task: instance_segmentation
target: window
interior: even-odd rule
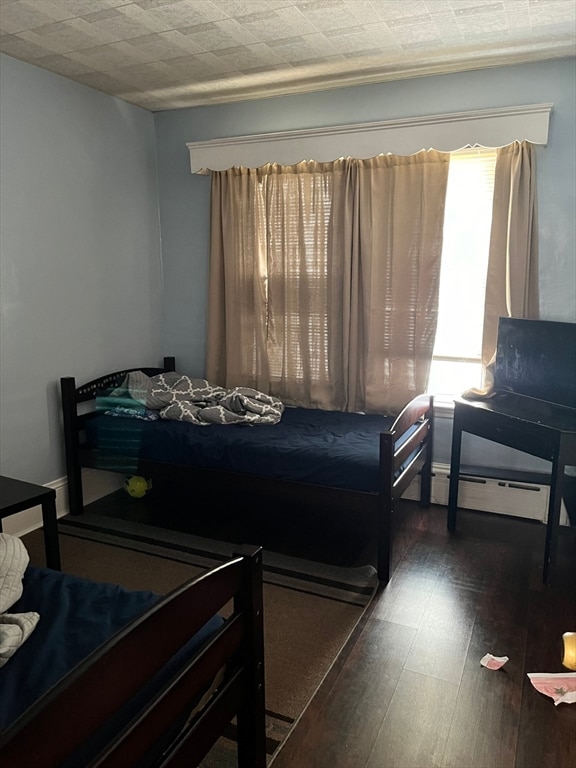
[[[490,237],[496,154],[494,149],[477,148],[458,151],[451,154],[445,213],[437,332],[428,388],[434,394],[450,396],[481,384],[482,369],[481,354],[486,278]],[[278,290],[296,297],[292,313],[287,317],[269,315],[270,344],[269,349],[271,378],[280,378],[290,357],[290,371],[298,373],[298,378],[309,376],[318,381],[329,379],[328,354],[327,237],[332,192],[320,174],[310,186],[303,186],[297,176],[287,175],[283,180],[284,189],[281,200],[268,213],[269,223],[267,291],[272,292]],[[308,362],[312,369],[305,372],[300,350],[303,344],[312,351]],[[264,184],[262,184],[260,206],[265,207]],[[306,328],[300,327],[300,316],[307,316]],[[304,197],[309,197],[304,206],[296,203]],[[299,248],[292,253],[292,246],[299,243]],[[284,233],[281,239],[274,233]]]
[[[428,387],[430,393],[442,395],[459,394],[469,388],[482,386],[481,352],[486,281],[492,214],[496,153],[494,149],[477,148],[451,153],[445,212],[437,331]]]
[[[307,160],[295,166],[269,165],[260,170],[239,168],[215,176],[213,205],[214,227],[219,236],[214,252],[214,284],[207,368],[211,375],[266,391],[294,404],[360,409],[400,408],[409,393],[427,389],[435,395],[453,395],[481,384],[485,298],[497,151],[479,148],[449,154],[433,151],[411,156],[376,156],[365,166],[349,157],[325,164]],[[439,288],[438,322],[435,296],[430,297],[431,286],[422,284],[420,275],[435,272],[434,289]],[[427,378],[431,356],[433,361],[429,383]]]

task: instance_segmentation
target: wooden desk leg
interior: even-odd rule
[[[450,532],[454,532],[456,527],[459,481],[459,474],[461,455],[462,430],[456,412],[454,416],[451,450],[450,476],[447,521],[447,527]]]
[[[55,494],[53,494],[42,503],[43,530],[45,546],[46,562],[47,567],[57,570],[61,570],[56,508],[55,499]]]
[[[550,495],[547,516],[545,546],[545,550],[543,568],[543,581],[545,585],[549,586],[552,581],[557,555],[560,514],[561,510],[563,475],[564,475],[565,464],[561,456],[557,456],[552,463],[552,469],[550,487]]]

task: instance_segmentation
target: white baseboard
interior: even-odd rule
[[[482,477],[461,477],[459,484],[458,507],[467,509],[485,511],[537,520],[541,522],[546,522],[549,497],[549,486],[531,483],[518,482]],[[434,464],[431,491],[432,503],[447,506],[449,487],[449,465]],[[417,477],[402,496],[408,499],[419,499],[420,478]],[[562,503],[561,518],[561,525],[570,525],[564,503]]]
[[[21,536],[32,531],[42,526],[42,519],[41,506],[37,505],[2,520],[3,532],[17,536]],[[45,483],[44,486],[56,490],[56,505],[57,517],[61,517],[68,513],[67,486],[67,478],[63,477],[49,483]]]

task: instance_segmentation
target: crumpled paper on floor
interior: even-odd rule
[[[556,706],[562,703],[576,703],[576,673],[528,673],[528,676],[535,689],[553,699]]]
[[[491,654],[487,652],[482,658],[479,663],[489,669],[496,670],[502,667],[510,658],[506,656],[498,657]]]

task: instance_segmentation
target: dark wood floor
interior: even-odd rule
[[[445,508],[435,507],[423,512],[414,504],[402,502],[397,517],[395,569],[391,582],[377,596],[363,622],[273,762],[273,768],[426,768],[430,767],[477,768],[574,768],[576,764],[576,704],[555,707],[552,700],[534,690],[527,676],[527,672],[561,672],[561,633],[576,629],[576,529],[564,529],[561,538],[561,556],[554,585],[545,588],[541,582],[544,525],[487,514],[461,511],[458,533],[452,537],[445,531]],[[479,664],[485,653],[510,657],[503,669],[492,672]]]
[[[527,676],[527,672],[561,672],[561,633],[576,630],[576,528],[562,529],[558,567],[553,585],[545,588],[541,581],[545,526],[535,522],[461,510],[457,534],[451,537],[446,530],[446,508],[437,506],[424,511],[414,502],[401,501],[395,517],[394,573],[388,586],[380,590],[364,618],[271,766],[278,768],[576,768],[576,704],[555,707],[552,700],[534,690]],[[205,510],[196,503],[168,494],[134,502],[122,492],[90,506],[93,511],[138,519],[217,538],[256,543],[290,554],[353,566],[367,557],[368,529],[366,521],[331,519],[285,517],[280,509],[240,518],[234,509]],[[490,671],[479,664],[485,652],[511,659],[500,671]]]

